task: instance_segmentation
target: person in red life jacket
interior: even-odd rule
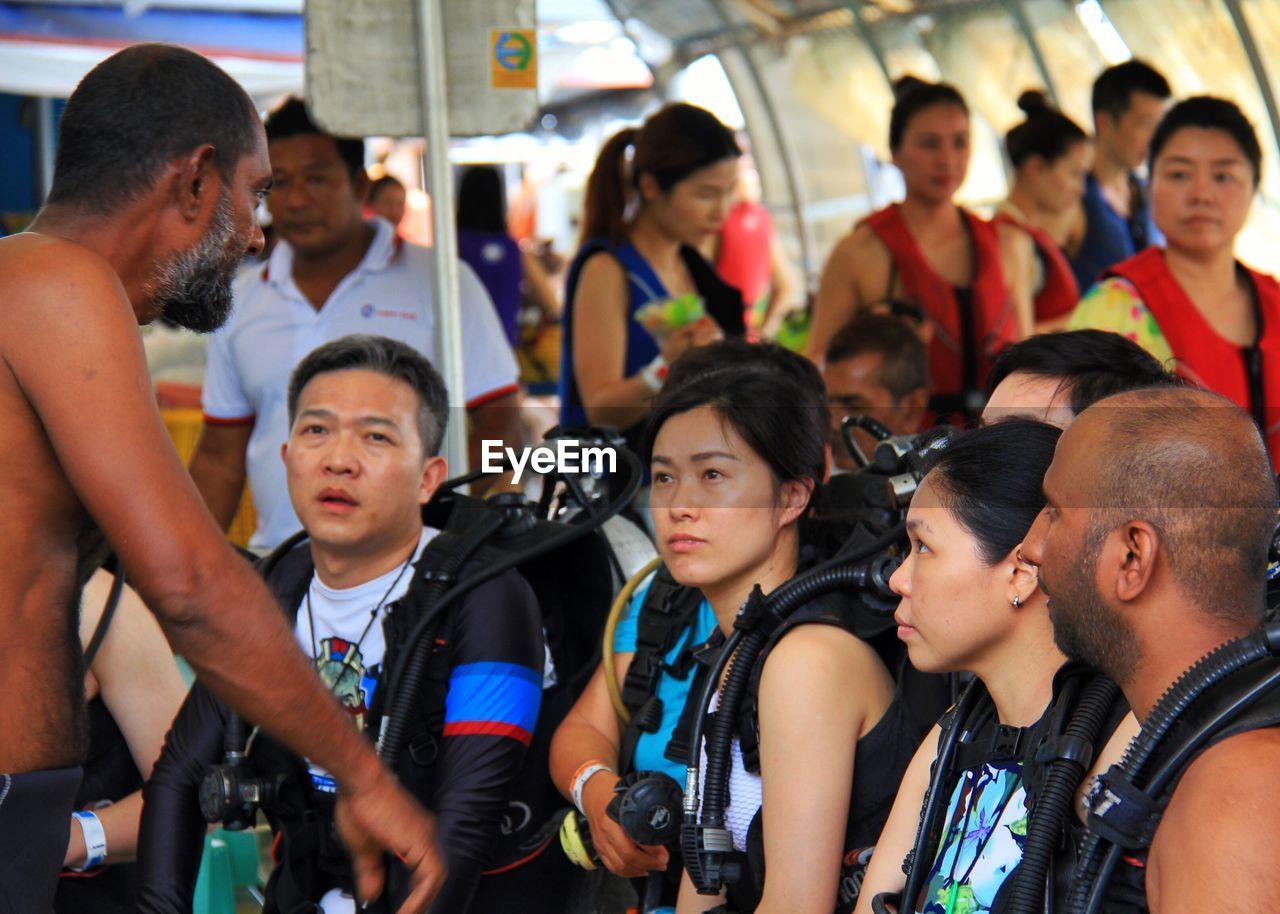
[[[904,77],[895,84],[896,99],[890,122],[889,146],[906,185],[906,199],[868,216],[834,248],[824,268],[815,307],[809,354],[818,361],[833,334],[861,309],[884,299],[904,298],[916,302],[926,312],[933,411],[941,415],[976,414],[981,408],[981,384],[997,351],[1021,336],[1005,283],[994,226],[954,204],[953,197],[966,175],[970,153],[970,125],[967,105],[955,87]]]
[[[1177,104],[1162,120],[1151,143],[1151,191],[1155,224],[1168,240],[1165,248],[1151,247],[1109,269],[1072,315],[1072,327],[1113,330],[1134,340],[1189,381],[1227,397],[1250,413],[1263,433],[1274,464],[1280,466],[1280,285],[1274,277],[1249,269],[1234,258],[1235,239],[1245,223],[1260,179],[1261,151],[1253,126],[1233,102],[1213,97],[1196,97]]]
[[[796,281],[793,270],[779,244],[770,211],[761,201],[760,177],[749,153],[744,152],[739,161],[739,172],[732,205],[726,214],[718,234],[713,238],[708,255],[721,278],[743,294],[748,339],[754,341],[760,338],[774,339],[786,314],[803,304],[800,300],[802,291]],[[745,137],[739,137],[739,144],[745,144]]]
[[[1083,210],[1080,204],[1092,151],[1086,134],[1074,121],[1052,107],[1042,91],[1028,90],[1019,97],[1018,104],[1028,117],[1006,134],[1006,148],[1015,176],[1008,198],[1000,204],[992,221],[997,230],[1005,278],[1024,331],[1063,329],[1079,299],[1076,280],[1063,249],[1083,231]]]

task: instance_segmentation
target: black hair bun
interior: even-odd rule
[[[895,101],[900,101],[905,97],[920,88],[929,86],[931,84],[913,75],[908,74],[894,80],[891,87]]]
[[[1036,89],[1028,89],[1021,93],[1017,100],[1017,107],[1029,117],[1039,114],[1052,112],[1054,108],[1050,100],[1043,90]]]

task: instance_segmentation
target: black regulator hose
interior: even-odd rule
[[[819,596],[841,589],[871,590],[888,593],[888,579],[900,561],[896,556],[882,555],[867,563],[817,568],[789,581],[765,598],[757,585],[739,613],[734,632],[724,646],[719,661],[704,687],[700,714],[693,729],[687,773],[682,842],[691,878],[700,894],[717,894],[724,877],[732,881],[733,874],[721,871],[721,856],[732,848],[723,832],[731,744],[741,702],[759,654],[775,627],[798,607]],[[703,724],[723,666],[727,663],[721,699],[706,740],[707,765],[700,818],[698,814],[698,769],[700,764]]]
[[[961,695],[954,709],[951,726],[945,731],[937,752],[931,780],[921,812],[915,841],[910,855],[906,881],[900,897],[899,910],[910,910],[921,889],[924,877],[929,870],[933,860],[926,858],[931,850],[930,844],[940,816],[945,808],[948,798],[945,780],[958,746],[969,741],[972,735],[969,723],[979,705],[989,699],[989,694],[981,681],[975,678]]]
[[[1157,702],[1117,767],[1118,774],[1136,786],[1155,753],[1180,717],[1200,695],[1239,670],[1270,655],[1280,654],[1280,622],[1273,622],[1261,630],[1221,646],[1208,654],[1180,676]],[[1092,831],[1085,840],[1073,878],[1066,909],[1069,914],[1091,914],[1100,910],[1110,878],[1124,850]]]
[[[387,713],[409,707],[417,690],[408,688],[405,678],[409,663],[419,652],[418,647],[434,626],[444,609],[478,586],[508,571],[567,545],[594,531],[632,502],[640,487],[642,476],[639,458],[623,447],[616,450],[629,472],[626,485],[616,496],[585,522],[571,525],[560,525],[563,529],[531,547],[492,564],[454,585],[433,604],[429,604],[401,647],[400,655],[387,678]],[[379,739],[380,753],[389,766],[394,764],[394,758],[386,752],[385,734],[391,725],[384,716],[384,736]],[[421,651],[424,669],[429,653],[429,645]]]
[[[393,771],[404,743],[413,706],[418,695],[429,663],[432,639],[425,641],[424,649],[407,652],[398,687],[389,702],[383,719],[379,740],[379,753],[389,768]],[[466,561],[495,533],[506,523],[506,518],[496,510],[485,513],[468,529],[463,532],[456,547],[445,550],[439,566],[424,591],[422,602],[424,618],[438,618],[439,614],[434,611]]]
[[[1012,914],[1041,914],[1045,909],[1046,890],[1052,891],[1049,881],[1052,862],[1060,842],[1063,824],[1071,813],[1074,796],[1098,749],[1097,742],[1120,693],[1119,685],[1104,677],[1097,677],[1087,686],[1058,746],[1052,747],[1056,754],[1047,765],[1044,781],[1028,824],[1022,859],[1015,873],[1008,911]]]

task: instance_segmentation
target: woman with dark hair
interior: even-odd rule
[[[491,166],[473,166],[464,171],[460,182],[457,203],[457,239],[459,255],[476,273],[488,291],[508,340],[514,348],[520,341],[518,314],[525,298],[541,311],[546,322],[559,318],[559,304],[545,272],[535,257],[524,251],[507,231],[505,190],[499,172]]]
[[[803,564],[798,525],[826,471],[826,409],[821,377],[810,362],[775,345],[726,341],[697,350],[675,364],[667,385],[655,400],[643,447],[653,476],[650,504],[664,567],[636,598],[615,634],[616,678],[624,692],[636,683],[637,664],[656,670],[653,694],[659,698],[656,726],[631,741],[610,703],[601,670],[558,731],[552,753],[552,773],[567,795],[580,797],[596,846],[609,869],[630,876],[669,865],[668,850],[636,846],[604,813],[620,771],[661,769],[683,783],[685,756],[668,746],[689,696],[699,693],[696,656],[723,642],[744,600],[756,584],[767,594],[791,578]],[[906,720],[891,677],[876,651],[851,632],[853,607],[843,595],[811,601],[791,616],[758,659],[758,765],[745,763],[735,736],[727,818],[744,875],[729,891],[730,910],[829,913],[836,909],[845,850],[870,845],[883,822],[901,774],[922,733]],[[653,663],[641,659],[657,615],[684,605],[684,594],[693,597],[686,625],[667,641],[673,646]],[[685,877],[677,909],[694,912],[725,901],[695,894]],[[658,604],[648,595],[661,581],[669,594]]]
[[[858,311],[884,300],[909,299],[926,312],[932,403],[936,413],[976,415],[981,407],[981,384],[997,351],[1020,337],[1018,321],[1005,285],[996,233],[991,224],[954,204],[953,198],[967,172],[970,152],[970,120],[966,102],[954,87],[906,77],[895,83],[895,102],[890,123],[889,147],[906,186],[905,199],[865,218],[837,245],[826,262],[817,296],[809,353],[819,361],[832,335]]]
[[[1064,328],[1079,298],[1075,278],[1065,252],[1083,236],[1084,225],[1081,201],[1092,155],[1087,135],[1074,121],[1052,107],[1042,91],[1028,90],[1019,97],[1018,104],[1028,117],[1006,134],[1006,150],[1015,174],[1008,198],[1000,204],[992,221],[996,227],[1004,272],[1024,333]]]
[[[895,617],[913,667],[929,673],[969,671],[976,677],[957,704],[925,740],[909,768],[866,874],[857,913],[870,914],[875,895],[911,891],[897,906],[900,912],[984,914],[1006,908],[1036,814],[1050,822],[1050,851],[1058,850],[1067,810],[1054,815],[1032,805],[1028,796],[1047,779],[1032,775],[1044,745],[1057,749],[1058,730],[1077,712],[1080,693],[1102,680],[1098,674],[1066,660],[1055,644],[1046,596],[1039,586],[1036,567],[1023,560],[1019,548],[1045,504],[1041,490],[1061,429],[1027,419],[1011,418],[968,433],[944,450],[914,495],[906,520],[912,550],[889,582],[901,598]],[[1106,747],[1092,762],[1095,773],[1116,760],[1137,725],[1111,692],[1093,745]],[[1083,764],[1061,794],[1079,798],[1085,780]],[[1037,881],[1027,887],[1041,911],[1046,885]],[[921,816],[932,805],[934,815]]]
[[[661,389],[667,366],[689,347],[744,333],[742,294],[722,281],[696,249],[720,228],[737,176],[738,147],[731,131],[707,111],[687,104],[670,104],[651,116],[640,128],[625,128],[609,140],[600,152],[586,188],[581,247],[568,272],[560,385],[561,423],[566,425],[603,424],[620,428],[637,451],[641,422],[651,398]],[[696,295],[705,314],[700,319],[653,325],[653,332],[636,317],[641,307]]]
[[[1275,466],[1280,469],[1280,286],[1272,276],[1250,269],[1235,259],[1234,243],[1246,220],[1260,179],[1261,149],[1252,125],[1236,105],[1224,99],[1200,96],[1178,103],[1164,116],[1152,140],[1150,154],[1150,188],[1154,222],[1167,241],[1163,249],[1154,246],[1104,272],[1104,279],[1081,301],[1071,320],[1072,329],[1093,328],[1114,331],[1132,339],[1187,380],[1227,397],[1252,414],[1266,441]]]

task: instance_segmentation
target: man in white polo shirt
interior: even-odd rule
[[[361,208],[368,186],[362,141],[330,137],[312,123],[301,100],[291,98],[267,118],[266,129],[274,183],[267,204],[280,239],[267,264],[244,273],[235,284],[233,317],[211,339],[203,393],[205,425],[189,469],[215,518],[225,527],[233,520],[247,473],[259,519],[251,546],[270,549],[301,528],[290,502],[279,451],[288,435],[286,391],[289,374],[300,359],[322,343],[353,333],[375,334],[402,340],[432,358],[436,350],[432,260],[429,250],[403,241],[385,220],[364,221]],[[477,276],[459,263],[464,378],[473,465],[478,465],[479,441],[499,438],[512,446],[521,445],[516,364],[490,300]]]

